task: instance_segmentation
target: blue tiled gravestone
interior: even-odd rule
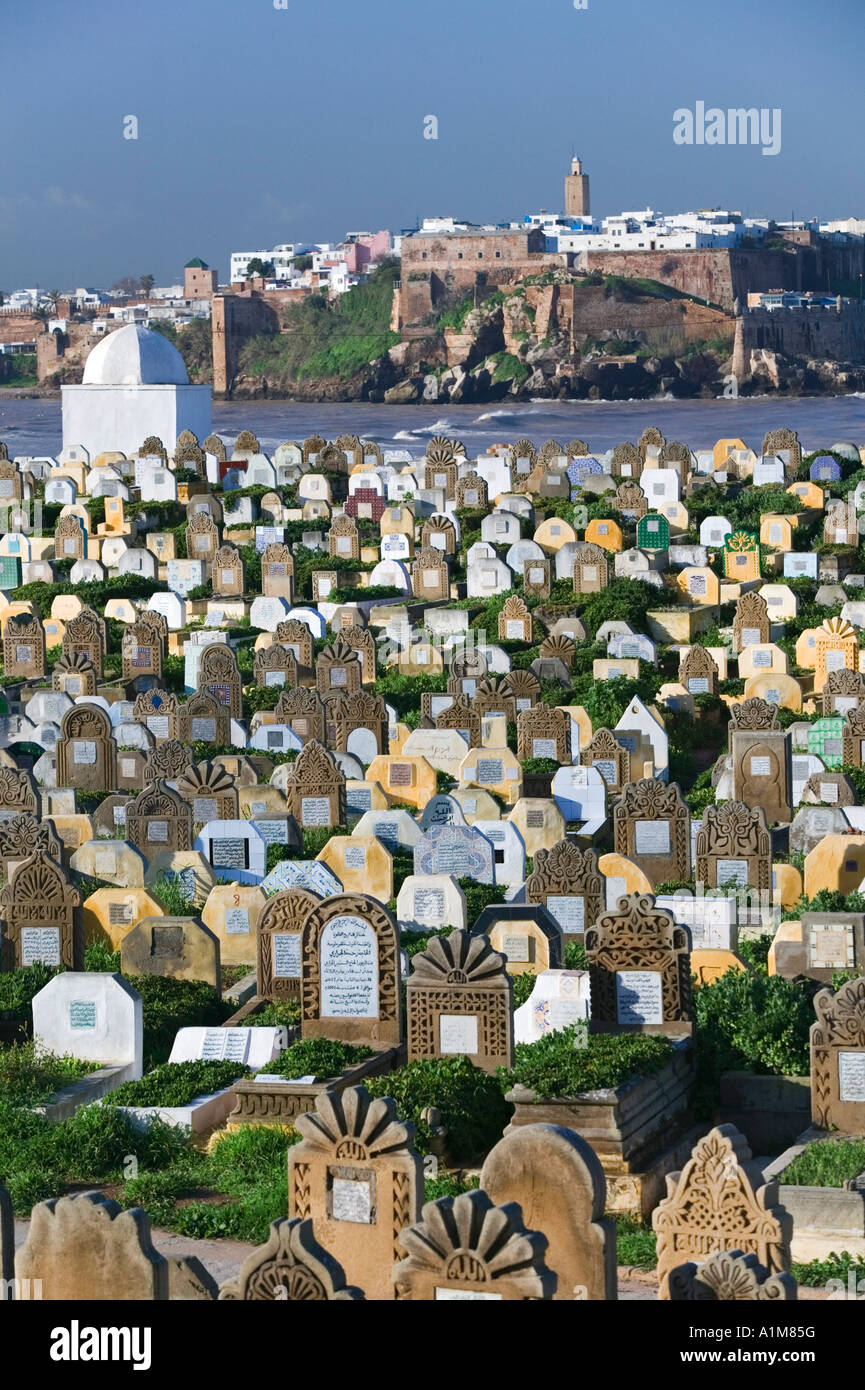
[[[286,888],[298,887],[307,889],[325,898],[341,893],[342,885],[338,879],[324,863],[316,860],[286,860],[276,865],[263,881],[261,885],[265,892],[270,896]]]
[[[429,828],[414,849],[414,874],[451,874],[454,878],[469,877],[478,882],[493,884],[495,880],[494,846],[486,837],[472,827],[455,825],[436,825]]]
[[[813,460],[809,472],[810,480],[816,482],[841,480],[841,469],[838,461],[830,455],[823,455]]]
[[[571,485],[572,497],[579,491],[584,478],[589,475],[602,475],[604,471],[603,466],[598,458],[589,455],[573,458],[567,467],[567,475]]]

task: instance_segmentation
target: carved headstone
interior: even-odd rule
[[[457,930],[446,936],[433,936],[424,951],[415,953],[407,986],[408,1061],[457,1055],[467,1056],[475,1066],[490,1072],[513,1065],[513,1019],[512,984],[504,957],[493,951],[488,938]]]
[[[631,894],[618,899],[616,910],[603,914],[585,935],[591,982],[591,1016],[593,1032],[636,1031],[680,1036],[692,1033],[692,995],[690,962],[691,936],[687,928],[677,925],[671,913],[657,907],[651,895]]]

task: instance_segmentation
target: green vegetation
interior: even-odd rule
[[[367,282],[356,286],[330,303],[323,296],[314,295],[284,310],[283,333],[275,336],[260,335],[245,342],[240,355],[240,371],[246,375],[303,382],[330,375],[346,381],[364,370],[368,363],[399,341],[399,335],[390,331],[393,286],[399,268],[388,263],[373,271]]]
[[[97,1064],[85,1062],[69,1056],[56,1056],[52,1054],[36,1055],[33,1042],[31,1042],[0,1048],[0,1104],[7,1103],[18,1106],[34,1106],[48,1101],[55,1092],[97,1069]]]
[[[197,1060],[178,1063],[165,1063],[156,1067],[139,1080],[128,1082],[109,1094],[102,1103],[106,1105],[115,1105],[135,1107],[182,1107],[199,1097],[210,1095],[229,1086],[246,1071],[245,1067],[234,1062],[213,1060]]]
[[[696,1107],[701,1117],[708,1117],[716,1106],[721,1073],[730,1070],[747,1070],[759,1075],[807,1075],[809,1068],[809,1032],[815,1017],[811,1000],[819,985],[805,986],[776,975],[770,976],[761,970],[728,971],[712,984],[701,985],[694,990],[694,1010],[697,1056],[697,1078]]]
[[[447,1151],[455,1162],[471,1161],[487,1151],[500,1137],[509,1120],[511,1108],[505,1101],[497,1078],[477,1068],[464,1056],[444,1059],[416,1061],[384,1076],[370,1078],[364,1083],[372,1095],[394,1098],[399,1118],[413,1122],[417,1128],[416,1146],[422,1154],[430,1152],[431,1130],[422,1113],[428,1106],[436,1107],[441,1113],[441,1123],[447,1130]]]
[[[360,1063],[373,1055],[373,1049],[365,1045],[357,1046],[322,1038],[309,1038],[293,1043],[279,1056],[261,1067],[260,1072],[290,1078],[313,1076],[317,1082],[340,1077],[347,1067]]]
[[[584,1027],[572,1025],[565,1029],[546,1035],[534,1043],[517,1045],[513,1069],[500,1069],[499,1074],[504,1090],[520,1084],[535,1091],[539,1099],[576,1096],[584,1092],[613,1088],[632,1077],[653,1075],[668,1064],[672,1056],[672,1044],[666,1037],[634,1034],[619,1035],[605,1034],[589,1035]]]
[[[617,1214],[614,1218],[617,1230],[617,1263],[622,1266],[649,1271],[654,1269],[657,1263],[657,1238],[651,1228],[631,1217]]]
[[[826,1139],[810,1144],[805,1151],[797,1156],[777,1179],[784,1184],[795,1185],[840,1188],[865,1172],[865,1140],[848,1140]]]

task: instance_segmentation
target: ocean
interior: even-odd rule
[[[213,403],[213,429],[230,440],[242,429],[253,429],[266,453],[285,440],[300,440],[316,432],[328,440],[349,432],[387,447],[401,447],[420,458],[429,438],[439,434],[462,440],[470,457],[483,453],[494,443],[507,443],[525,435],[537,446],[552,438],[563,444],[576,437],[586,440],[592,450],[602,451],[625,441],[636,442],[647,425],[657,426],[668,441],[679,440],[693,449],[712,446],[719,437],[738,437],[758,452],[766,431],[783,426],[795,430],[805,451],[828,447],[837,442],[865,443],[865,395],[782,400],[772,397],[712,401],[540,402],[523,404],[398,406],[361,403],[336,404],[253,401]],[[7,444],[10,457],[25,455],[56,456],[62,447],[60,401],[55,399],[15,400],[0,400],[0,440]]]

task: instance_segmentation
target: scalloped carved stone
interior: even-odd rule
[[[801,447],[796,433],[786,428],[778,428],[768,431],[763,440],[762,449],[762,455],[773,455],[781,451],[790,451],[791,457],[789,465],[785,465],[785,477],[794,478],[801,462]]]
[[[16,1256],[15,1270],[18,1280],[41,1280],[42,1297],[56,1302],[103,1301],[167,1301],[169,1297],[169,1263],[152,1245],[149,1219],[142,1209],[121,1210],[119,1204],[99,1192],[89,1191],[40,1202],[33,1208],[27,1240]]]
[[[193,756],[191,748],[176,739],[166,739],[148,752],[144,770],[144,783],[152,782],[158,777],[170,782],[175,782],[186,772],[192,771]]]
[[[457,929],[448,936],[432,936],[425,950],[412,958],[412,973],[407,984],[408,1061],[457,1055],[468,1057],[476,1067],[489,1072],[513,1065],[513,988],[504,956],[494,951],[488,938]]]
[[[835,993],[829,988],[822,989],[813,1000],[817,1020],[810,1032],[812,1122],[821,1128],[838,1130],[846,1134],[865,1133],[865,978],[860,976],[846,983]]]
[[[52,689],[68,694],[73,699],[79,696],[91,696],[96,694],[97,679],[95,670],[88,658],[80,653],[67,657],[61,657],[52,669]],[[9,632],[7,623],[7,638]]]
[[[455,729],[468,738],[468,744],[470,748],[481,746],[482,717],[470,702],[468,697],[462,694],[457,694],[448,708],[435,716],[433,722],[435,729]]]
[[[375,736],[377,753],[387,753],[389,720],[385,698],[359,689],[347,695],[339,694],[328,703],[327,712],[328,722],[332,729],[331,746],[338,751],[351,751],[348,746],[350,736],[357,729],[368,729]]]
[[[214,553],[212,565],[212,588],[214,596],[241,596],[244,592],[244,565],[239,552],[233,544],[223,544]]]
[[[302,681],[312,677],[313,657],[313,639],[309,628],[300,619],[288,619],[278,622],[274,637],[275,641],[291,648],[297,660],[299,677]]]
[[[506,599],[498,617],[498,637],[500,641],[517,641],[531,645],[533,628],[532,616],[523,599],[518,595],[513,594]]]
[[[784,1273],[770,1275],[752,1253],[746,1254],[739,1250],[717,1252],[702,1264],[689,1262],[670,1271],[668,1279],[669,1301],[797,1301],[798,1286],[791,1275]]]
[[[362,673],[360,656],[339,636],[334,642],[323,649],[316,659],[315,666],[316,685],[319,693],[323,696],[333,691],[343,694],[351,694],[360,690],[362,682]]]
[[[478,472],[471,471],[457,479],[455,493],[455,509],[486,510],[489,505],[488,490],[486,481]]]
[[[0,869],[5,877],[9,875],[10,861],[21,861],[41,851],[57,862],[62,863],[63,844],[55,834],[52,821],[48,819],[39,820],[35,815],[23,814],[0,821]]]
[[[353,518],[347,515],[343,515],[333,518],[328,536],[330,558],[339,558],[357,561],[360,557],[360,537],[356,523]]]
[[[179,700],[174,692],[152,689],[137,695],[133,708],[133,721],[145,726],[158,744],[166,740],[175,740],[178,736]]]
[[[364,1086],[354,1086],[338,1092],[325,1092],[317,1098],[315,1109],[298,1116],[295,1123],[302,1141],[289,1150],[289,1214],[311,1219],[327,1248],[371,1299],[391,1301],[395,1298],[391,1267],[406,1255],[399,1238],[403,1230],[420,1220],[423,1191],[423,1163],[414,1145],[415,1126],[398,1120],[393,1099],[372,1099]]]
[[[653,1226],[658,1238],[658,1258],[659,1300],[670,1300],[670,1275],[693,1255],[699,1263],[728,1248],[753,1255],[771,1273],[789,1273],[792,1218],[778,1202],[778,1183],[763,1184],[761,1171],[755,1163],[744,1136],[733,1125],[725,1124],[715,1128],[699,1141],[681,1172],[666,1176],[667,1194],[653,1213]]]
[[[219,1301],[361,1301],[365,1296],[360,1289],[347,1285],[343,1268],[315,1239],[312,1221],[281,1218],[271,1224],[268,1240],[245,1260],[236,1279],[220,1286]]]
[[[63,656],[71,656],[80,652],[89,659],[100,679],[103,675],[105,654],[107,650],[107,637],[105,620],[91,608],[87,607],[66,623],[62,643]]]
[[[613,810],[615,851],[639,864],[652,884],[673,880],[688,880],[690,876],[690,813],[677,784],[646,778],[627,784]]]
[[[219,546],[219,531],[209,511],[196,512],[189,521],[186,528],[186,544],[188,558],[210,564]]]
[[[615,910],[602,914],[586,934],[586,949],[589,961],[592,1029],[599,1032],[633,1031],[681,1036],[692,1035],[692,992],[690,962],[691,936],[687,928],[677,925],[671,913],[657,907],[653,895],[632,894],[620,897]]]
[[[556,1290],[556,1277],[544,1264],[548,1241],[543,1233],[525,1230],[520,1208],[515,1202],[495,1207],[484,1191],[471,1191],[454,1198],[445,1198],[423,1205],[420,1222],[402,1232],[402,1243],[410,1254],[392,1270],[399,1301],[430,1301],[452,1298],[506,1301],[551,1300]]]
[[[255,652],[253,678],[256,685],[263,686],[282,686],[292,689],[298,685],[298,664],[292,651],[281,643],[273,642],[269,646],[260,648]]]
[[[208,761],[203,761],[195,765],[191,764],[191,758],[187,756],[187,762],[177,778],[177,790],[179,795],[192,806],[193,826],[194,833],[209,821],[216,819],[235,820],[239,818],[239,796],[235,780],[224,768]],[[185,749],[188,755],[192,750]]]

